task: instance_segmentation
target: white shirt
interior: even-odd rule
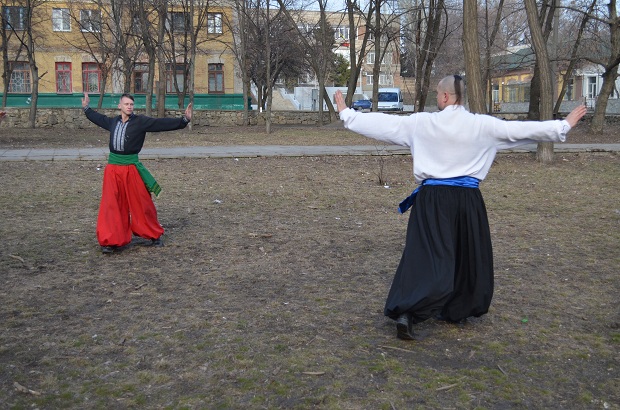
[[[470,176],[482,180],[486,177],[498,150],[539,142],[564,142],[571,127],[566,120],[534,121],[506,121],[488,115],[472,114],[461,105],[452,105],[439,112],[431,113],[424,112],[405,116],[392,115],[381,113],[360,113],[348,108],[339,113],[345,128],[368,137],[392,144],[410,147],[413,160],[413,174],[416,182],[420,183],[426,178],[449,178],[461,176]]]

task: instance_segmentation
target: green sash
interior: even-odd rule
[[[110,152],[108,159],[108,164],[119,165],[134,165],[137,169],[148,191],[153,193],[157,198],[161,192],[161,188],[155,179],[152,175],[143,164],[139,161],[138,154],[121,155]]]

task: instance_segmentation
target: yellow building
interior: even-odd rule
[[[87,92],[95,94],[129,92],[138,95],[146,93],[149,74],[149,57],[144,46],[143,37],[156,41],[159,23],[154,10],[113,10],[111,1],[73,0],[50,0],[38,2],[32,10],[32,18],[28,19],[29,11],[25,1],[7,0],[2,7],[2,21],[8,44],[7,51],[9,75],[5,75],[1,81],[9,81],[8,94],[30,94],[32,90],[32,74],[26,52],[20,44],[30,30],[34,39],[34,56],[38,70],[40,94],[54,94],[58,95]],[[179,1],[167,9],[165,45],[161,58],[155,60],[154,82],[165,81],[166,93],[174,95],[184,89],[184,81],[192,55],[188,53],[190,25],[189,15],[193,17],[192,23],[197,39],[193,90],[195,94],[228,94],[241,93],[242,86],[236,75],[237,69],[234,55],[229,46],[234,41],[225,21],[232,21],[232,9],[224,7],[210,7],[206,1],[202,7],[196,6],[192,11],[183,9]],[[165,63],[165,78],[160,78],[159,67]],[[150,36],[142,36],[146,26],[150,27]],[[113,18],[114,13],[123,18]]]

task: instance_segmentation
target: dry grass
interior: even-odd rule
[[[0,162],[0,263],[2,267],[0,349],[1,401],[6,408],[283,408],[382,409],[405,408],[620,408],[620,306],[618,301],[620,254],[620,160],[615,154],[570,154],[544,168],[527,155],[500,156],[482,187],[489,211],[495,252],[496,292],[490,314],[459,327],[430,320],[416,328],[418,340],[408,343],[396,339],[393,323],[382,316],[383,302],[403,246],[407,218],[396,213],[396,205],[412,188],[410,158],[389,156],[383,164],[390,189],[377,184],[378,157],[355,157],[145,160],[165,191],[157,203],[160,219],[166,230],[166,248],[150,248],[138,240],[118,255],[101,255],[94,234],[102,173],[93,162]],[[17,392],[15,382],[40,394]]]

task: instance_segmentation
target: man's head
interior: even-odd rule
[[[130,94],[125,93],[121,97],[119,102],[118,107],[121,110],[121,114],[125,116],[129,116],[133,113],[134,107],[134,97]]]
[[[462,105],[465,88],[463,79],[457,75],[451,75],[453,76],[448,76],[439,81],[436,91],[437,91],[437,107],[441,110],[450,105]]]

